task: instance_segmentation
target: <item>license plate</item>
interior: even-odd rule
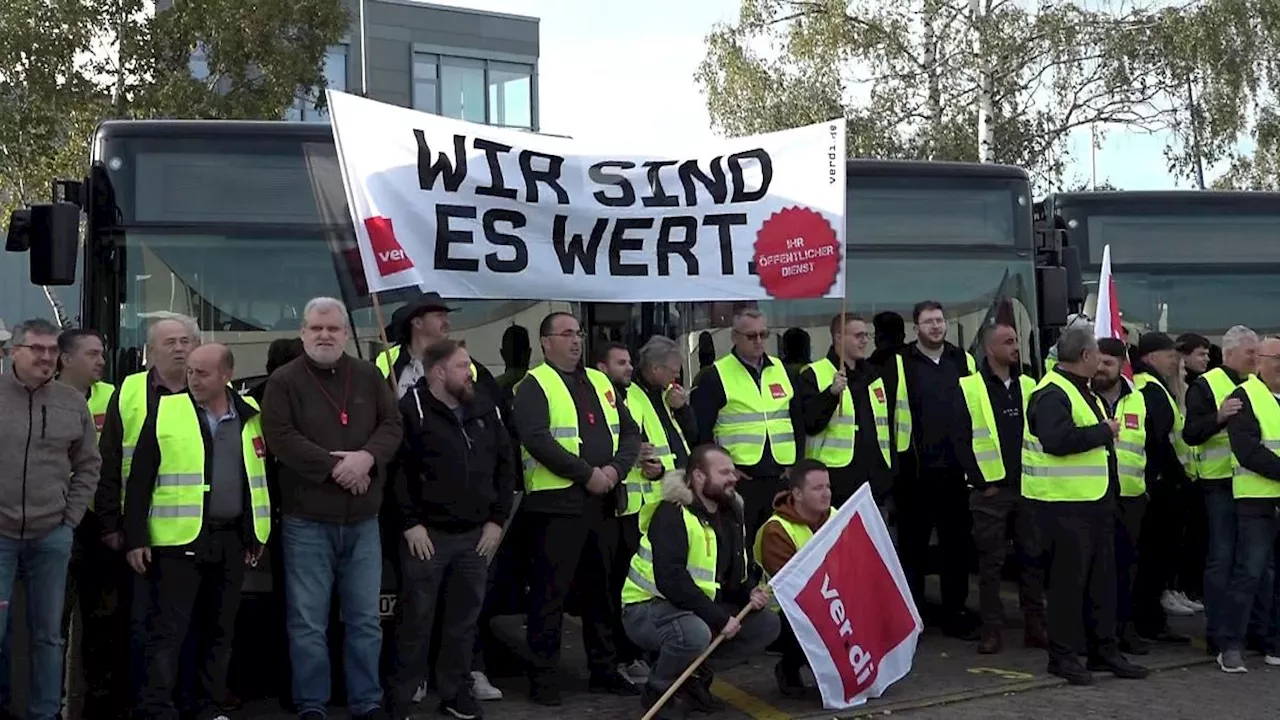
[[[397,596],[393,594],[383,594],[379,596],[379,612],[381,617],[388,617],[393,616],[397,600]]]

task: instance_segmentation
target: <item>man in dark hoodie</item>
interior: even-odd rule
[[[452,339],[433,344],[424,354],[425,380],[399,401],[406,430],[395,494],[405,526],[400,551],[404,582],[398,607],[396,668],[390,680],[392,718],[408,717],[414,692],[427,672],[427,647],[440,597],[444,603],[439,655],[435,667],[441,712],[465,720],[483,716],[471,690],[472,653],[487,580],[487,564],[495,554],[510,510],[517,471],[509,437],[491,397],[475,391],[470,374],[470,355]]]
[[[865,321],[857,315],[837,315],[830,322],[832,344],[825,357],[802,369],[797,382],[797,393],[802,410],[804,429],[807,438],[805,456],[822,462],[830,474],[832,503],[839,508],[863,484],[871,483],[877,501],[884,501],[892,487],[892,441],[890,429],[893,425],[894,406],[877,369],[866,360],[870,340]],[[841,353],[837,348],[843,348],[844,366],[840,371]]]
[[[928,300],[918,303],[913,310],[917,339],[901,352],[913,429],[911,457],[906,458],[896,486],[900,557],[917,606],[925,608],[924,579],[930,539],[936,527],[940,545],[968,558],[972,544],[971,532],[972,524],[965,473],[954,453],[952,436],[957,404],[963,402],[958,380],[976,371],[976,363],[971,355],[946,340],[948,325],[941,303]],[[968,562],[946,564],[941,571],[942,600],[941,615],[932,618],[947,635],[977,641],[977,616],[966,608],[968,593]]]

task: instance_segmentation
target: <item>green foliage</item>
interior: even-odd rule
[[[1208,164],[1232,158],[1243,172],[1256,172],[1260,158],[1241,158],[1235,149],[1241,136],[1263,129],[1273,76],[1280,61],[1280,0],[1193,0],[1187,5],[1146,9],[1118,0],[1085,3],[1047,0],[1032,4],[1003,0],[908,0],[900,5],[869,0],[742,0],[739,22],[718,26],[707,39],[707,53],[698,73],[715,126],[731,136],[768,131],[844,116],[849,122],[848,148],[852,156],[975,161],[984,140],[987,160],[1025,166],[1045,189],[1062,187],[1071,138],[1084,128],[1170,131],[1169,169],[1189,178],[1198,155]],[[979,107],[987,100],[988,137],[979,139]],[[1272,167],[1280,164],[1280,126],[1270,152]]]
[[[110,117],[151,118],[279,119],[303,88],[324,86],[322,62],[327,47],[337,42],[349,24],[342,0],[177,0],[171,8],[154,14],[144,0],[7,0],[0,10],[0,128],[0,211],[47,198],[52,179],[81,177],[87,157],[87,142],[99,120]],[[191,76],[191,56],[201,50],[210,73],[203,81]]]

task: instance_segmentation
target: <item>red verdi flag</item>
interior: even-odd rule
[[[888,532],[868,486],[864,485],[769,583],[809,661],[826,709],[841,709],[860,705],[883,694],[886,689],[909,672],[922,625]]]

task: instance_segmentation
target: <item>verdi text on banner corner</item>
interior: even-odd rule
[[[843,298],[845,291],[845,123],[843,119],[759,136],[693,143],[670,140],[655,147],[635,148],[624,138],[615,143],[586,142],[464,122],[329,90],[331,121],[364,270],[371,292],[418,286],[449,298],[528,299],[629,302]]]

